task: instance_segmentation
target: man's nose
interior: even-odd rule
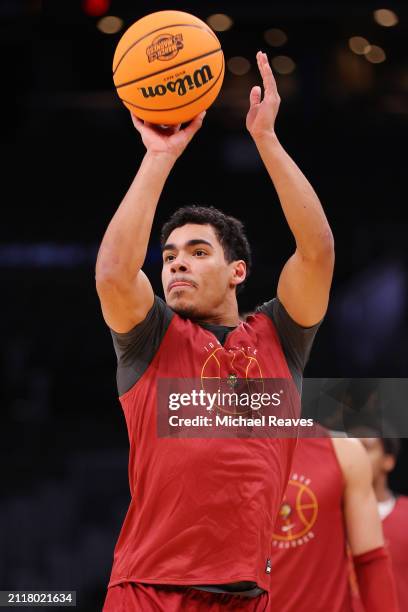
[[[179,256],[171,262],[171,269],[172,273],[182,272],[186,272],[188,269],[188,265],[184,258],[181,256]]]

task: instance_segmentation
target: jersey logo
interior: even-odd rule
[[[210,354],[206,358],[202,368],[200,377],[202,389],[207,392],[213,392],[230,393],[234,392],[261,393],[265,391],[265,387],[261,367],[258,359],[254,356],[257,351],[249,347],[236,347],[226,350],[220,345],[213,348]],[[235,410],[230,412],[225,406],[217,406],[218,410],[224,413],[238,415],[244,415],[251,412],[251,408],[246,408],[242,407],[242,410]],[[203,348],[208,352],[207,347]]]
[[[229,374],[227,384],[232,388],[234,388],[237,383],[237,379],[238,381],[236,374]]]
[[[310,486],[310,479],[298,474],[293,474],[292,479],[288,483],[286,493],[278,515],[272,539],[272,543],[275,548],[286,549],[303,545],[315,537],[312,528],[316,521],[318,514],[318,502],[315,494]]]

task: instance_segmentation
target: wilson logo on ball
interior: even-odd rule
[[[177,93],[178,96],[183,96],[190,90],[201,87],[213,79],[213,76],[209,65],[205,65],[194,71],[193,75],[188,74],[180,79],[166,81],[166,84],[159,84],[154,87],[144,87],[138,88],[141,92],[144,98],[153,98],[156,96],[164,96],[168,92],[173,93]]]
[[[182,34],[171,35],[166,33],[167,34],[162,34],[154,39],[151,45],[146,48],[146,52],[149,63],[155,61],[153,60],[167,61],[175,57],[183,47],[183,38]]]

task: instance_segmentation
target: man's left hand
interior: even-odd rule
[[[259,70],[263,81],[264,93],[263,101],[260,85],[253,87],[250,93],[250,107],[246,119],[246,126],[252,137],[256,140],[265,136],[270,136],[275,134],[275,122],[280,103],[280,98],[277,89],[276,83],[266,54],[260,51],[256,55]]]

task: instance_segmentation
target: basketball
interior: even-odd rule
[[[118,94],[122,102],[133,114],[142,119],[157,124],[173,125],[187,122],[204,110],[208,109],[219,93],[224,78],[224,57],[218,38],[205,22],[190,14],[178,11],[160,11],[146,16],[134,23],[122,36],[116,48],[113,63],[113,79]]]

